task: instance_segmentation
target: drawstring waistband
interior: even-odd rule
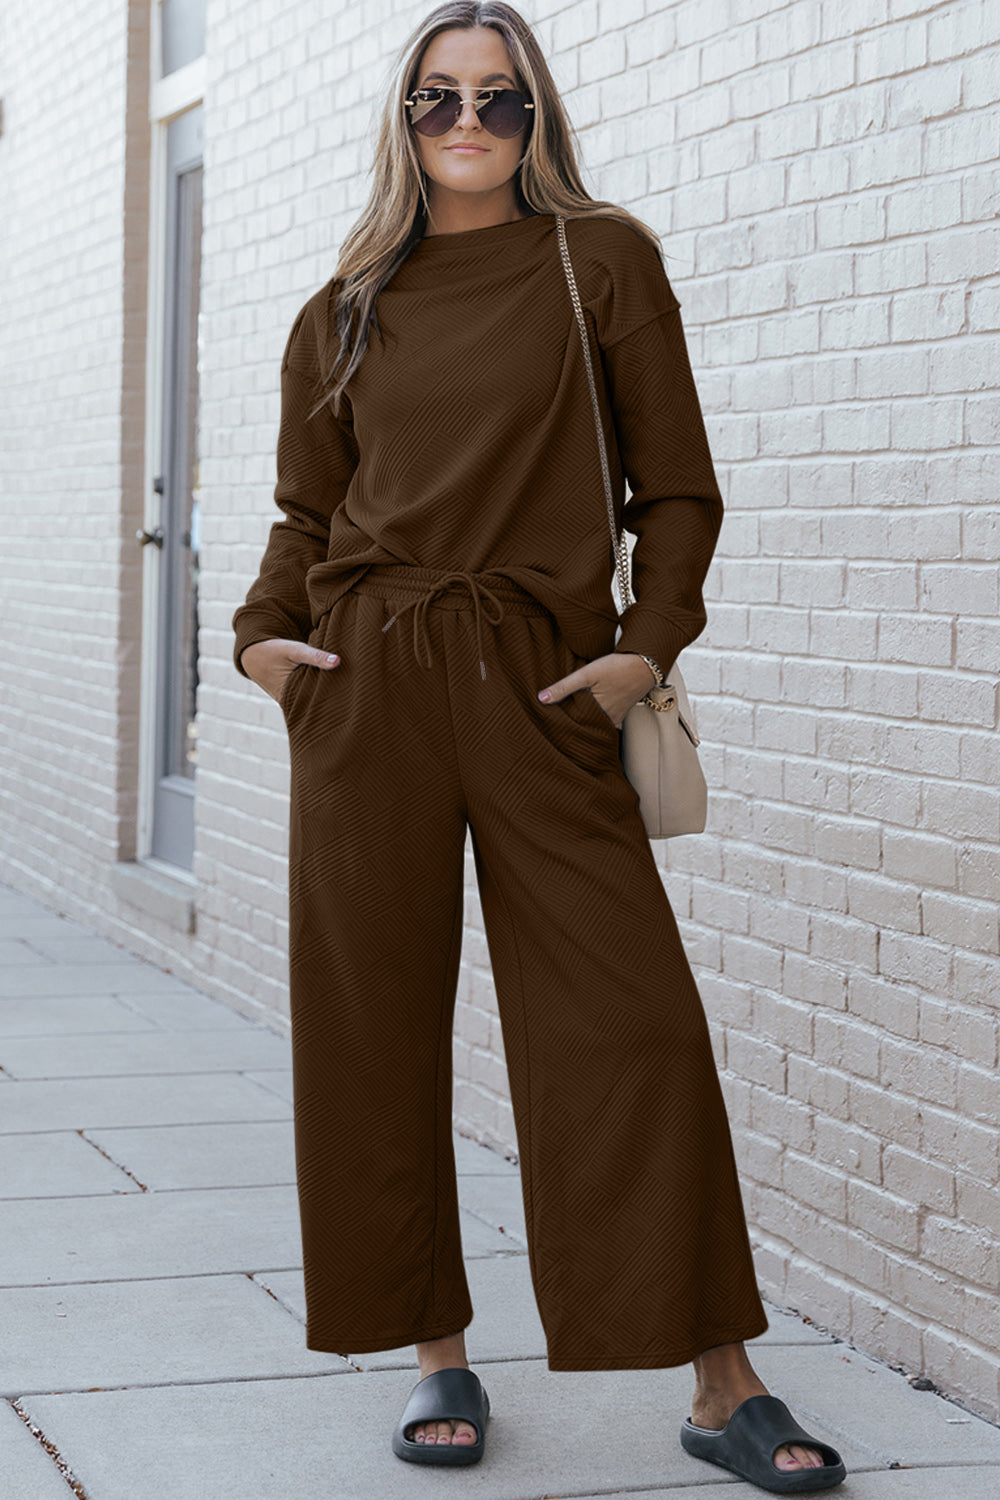
[[[429,668],[434,663],[426,615],[432,602],[452,608],[468,608],[467,600],[452,592],[456,589],[467,591],[474,609],[481,676],[487,679],[482,630],[483,619],[496,627],[503,618],[506,609],[518,614],[546,614],[546,608],[514,580],[503,575],[503,569],[491,569],[478,572],[457,568],[443,572],[409,565],[375,564],[353,586],[359,592],[374,592],[394,600],[426,585],[415,597],[402,604],[381,628],[385,632],[409,609],[413,609],[413,648],[416,659]],[[486,577],[495,582],[492,587],[483,582]]]
[[[464,582],[468,587],[474,602],[476,621],[477,642],[479,647],[481,676],[485,681],[486,673],[482,635],[482,610],[481,599],[484,595],[495,608],[496,613],[485,617],[495,626],[503,617],[503,606],[494,592],[480,582],[474,573],[458,570],[445,575],[419,598],[400,609],[381,629],[386,631],[406,609],[413,609],[413,642],[415,655],[420,659],[418,634],[423,626],[423,641],[426,646],[426,657],[425,666],[431,667],[433,663],[431,644],[426,622],[426,610],[435,597],[446,589],[455,579]]]

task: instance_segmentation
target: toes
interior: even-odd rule
[[[440,1420],[417,1424],[406,1432],[406,1436],[412,1441],[431,1444],[453,1442],[466,1445],[477,1440],[475,1427],[465,1421],[458,1421],[453,1424],[449,1418]]]
[[[822,1456],[816,1449],[798,1444],[784,1444],[777,1450],[773,1460],[777,1468],[786,1471],[795,1469],[824,1466]]]

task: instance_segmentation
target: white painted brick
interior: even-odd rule
[[[845,769],[828,765],[818,761],[801,759],[786,762],[783,783],[785,798],[792,804],[809,806],[837,812],[847,812],[849,804],[849,776]]]
[[[959,889],[965,894],[995,900],[1000,889],[1000,855],[993,846],[964,843],[957,851]]]
[[[959,1070],[958,1091],[958,1110],[963,1116],[991,1123],[994,1129],[1000,1104],[1000,1082],[996,1069],[980,1069],[965,1065]],[[971,986],[967,986],[963,994],[973,1001],[984,999],[991,994],[995,1002],[1000,967],[993,961],[990,973],[985,976],[990,987],[978,992]]]
[[[840,966],[814,959],[802,954],[790,952],[785,954],[784,971],[784,980],[786,992],[801,996],[814,1005],[830,1007],[835,1010],[844,1010],[846,1003],[846,984],[845,973]]]
[[[917,604],[917,571],[915,566],[857,562],[847,565],[846,602],[851,609],[914,610]]]
[[[848,977],[848,1009],[851,1014],[871,1023],[882,1032],[916,1040],[919,1032],[920,1018],[920,992],[906,989],[902,986],[867,974],[852,972]]]
[[[846,670],[846,697],[848,706],[856,712],[875,713],[903,719],[913,719],[917,713],[917,672],[911,667],[897,668],[880,661],[874,665],[851,664]]]
[[[888,978],[916,984],[938,993],[948,992],[952,957],[950,949],[923,936],[911,935],[891,930],[883,930],[880,934],[878,972]]]
[[[875,1027],[865,1027],[833,1010],[821,1010],[816,1013],[814,1032],[814,1052],[817,1059],[826,1059],[853,1077],[874,1080],[879,1076],[880,1033]]]
[[[978,565],[966,561],[959,564],[924,564],[920,570],[920,601],[922,609],[935,613],[994,616],[998,607],[998,575],[996,562]]]
[[[876,824],[862,822],[854,817],[832,818],[828,816],[816,821],[814,827],[814,853],[822,861],[848,867],[877,869],[880,862],[880,830]]]
[[[853,1178],[847,1185],[848,1207],[848,1222],[869,1237],[916,1256],[920,1248],[919,1218],[916,1210],[905,1197],[891,1195],[882,1187],[876,1187]]]
[[[928,780],[922,790],[923,803],[920,825],[932,833],[995,843],[1000,842],[1000,800],[996,789]]]
[[[958,853],[954,840],[947,838],[936,838],[903,830],[886,828],[882,840],[884,874],[896,881],[917,881],[923,886],[954,889],[956,884],[956,860],[971,853],[967,845]]]
[[[878,620],[878,658],[890,662],[907,662],[919,665],[938,666],[951,666],[953,662],[953,646],[955,627],[950,619],[908,615],[883,615]]]
[[[986,1231],[972,1226],[957,1224],[939,1215],[928,1215],[923,1225],[920,1249],[925,1259],[951,1273],[981,1285],[995,1285],[1000,1269],[1000,1251],[995,1238]]]
[[[810,933],[809,952],[812,957],[833,963],[839,968],[857,967],[873,973],[877,962],[878,934],[871,922],[837,914],[818,912],[811,912],[810,917]]]
[[[796,902],[807,908],[815,906],[822,910],[843,912],[847,910],[847,877],[844,872],[812,860],[797,859],[786,863],[784,871],[785,893],[790,901]]]
[[[921,1001],[920,1018],[920,1038],[930,1045],[943,1046],[958,1057],[986,1069],[995,1068],[998,1049],[998,1034],[993,1018],[982,1012],[947,1001],[925,996]]]
[[[925,672],[918,675],[919,711],[923,718],[951,723],[976,725],[992,729],[997,723],[997,688],[995,679],[973,679],[953,673]]]
[[[885,733],[883,763],[887,768],[938,776],[955,777],[959,775],[961,735],[958,729],[918,722],[913,724],[888,726]]]
[[[996,901],[975,902],[966,896],[958,897],[942,892],[927,891],[921,898],[922,920],[922,932],[939,941],[981,953],[995,954],[998,950],[998,909]]]
[[[874,612],[868,613],[813,609],[810,613],[809,638],[810,650],[821,658],[832,657],[837,659],[870,660],[876,656],[876,643],[879,618]]]

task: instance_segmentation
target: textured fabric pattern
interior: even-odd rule
[[[628,225],[605,217],[567,221],[567,236],[590,337],[617,517],[636,538],[632,559],[634,603],[623,615],[617,641],[618,606],[612,588],[614,562],[586,364],[551,213],[419,241],[378,297],[367,350],[346,388],[339,419],[328,405],[310,419],[338,353],[333,330],[334,279],[308,300],[295,319],[282,360],[282,406],[275,500],[284,517],[273,524],[260,573],[234,617],[236,666],[244,646],[273,636],[302,639],[367,566],[375,562],[473,570],[502,567],[555,615],[565,639],[586,660],[615,650],[648,654],[666,671],[706,624],[702,588],[721,526],[722,507],[676,298],[654,247]]]
[[[469,828],[496,990],[519,1147],[532,1279],[552,1371],[682,1365],[710,1345],[755,1337],[769,1327],[756,1282],[725,1108],[703,1008],[620,754],[619,732],[586,688],[555,705],[538,702],[537,689],[582,664],[551,613],[517,581],[488,570],[444,584],[438,569],[376,564],[333,604],[309,634],[310,644],[341,655],[336,669],[297,665],[282,694],[291,765],[289,908],[295,1143],[304,1260],[308,1348],[346,1355],[388,1349],[457,1332],[473,1319],[462,1253],[452,1133],[452,1028],[463,926],[464,848]],[[411,622],[422,600],[421,635],[415,648]]]

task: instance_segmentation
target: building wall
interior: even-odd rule
[[[979,3],[770,4],[768,0],[587,0],[555,10],[528,8],[577,127],[590,191],[626,204],[663,234],[728,511],[707,588],[709,627],[683,658],[712,795],[707,833],[656,847],[705,1003],[730,1111],[763,1292],[997,1418],[1000,1409],[996,1287],[1000,1270],[997,873],[1000,868],[997,715],[998,609],[996,476],[1000,234],[997,229],[999,10]],[[86,10],[60,3],[7,14],[0,186],[17,231],[5,241],[0,430],[5,456],[0,833],[9,879],[244,1010],[285,1017],[287,764],[281,711],[232,669],[230,618],[255,573],[272,519],[279,356],[295,311],[332,274],[338,244],[360,210],[388,59],[426,7],[209,0],[208,17],[200,471],[203,527],[195,930],[127,900],[114,872],[134,851],[135,563],[130,549],[137,371],[125,317],[137,278],[127,230],[126,129],[127,4],[98,0]],[[470,851],[456,1051],[458,1125],[508,1152],[517,1148]]]

